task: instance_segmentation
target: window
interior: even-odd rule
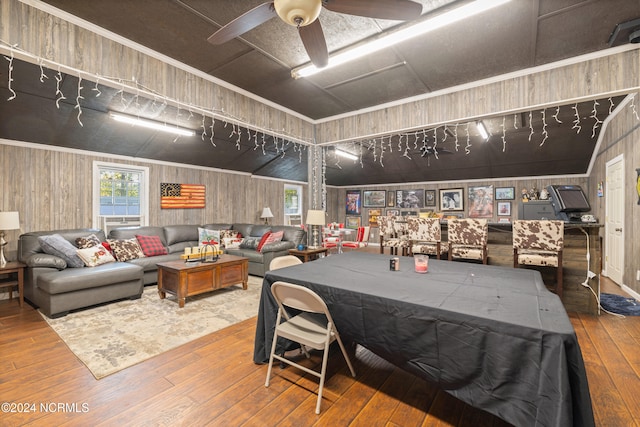
[[[284,202],[285,224],[292,225],[298,225],[302,223],[302,186],[298,185],[285,184],[284,191]]]
[[[108,234],[110,228],[116,226],[139,225],[148,225],[148,168],[142,167],[98,162],[94,162],[93,169],[94,176],[93,181],[93,227],[101,228]]]

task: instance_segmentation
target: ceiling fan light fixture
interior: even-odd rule
[[[443,27],[504,4],[512,0],[475,0],[465,5],[421,21],[367,42],[346,49],[334,55],[330,56],[328,65],[322,68],[316,67],[312,64],[305,65],[292,70],[291,74],[294,79],[306,77],[359,58],[380,50],[405,41],[412,38]]]
[[[322,9],[322,0],[274,0],[274,7],[279,17],[285,22],[290,25],[297,27],[309,25],[317,19]]]

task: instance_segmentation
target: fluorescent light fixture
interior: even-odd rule
[[[317,68],[311,64],[294,69],[291,73],[293,78],[297,78],[306,77],[367,55],[390,46],[397,44],[409,39],[443,27],[472,16],[509,2],[511,0],[477,0],[468,4],[422,21],[394,32],[386,34],[381,37],[345,50],[335,55],[329,57],[328,65],[322,68]]]
[[[489,138],[489,134],[483,122],[482,121],[478,121],[476,125],[477,125],[477,128],[483,140],[487,141]]]
[[[139,126],[174,134],[185,136],[195,136],[195,131],[188,129],[167,125],[168,124],[125,115],[117,113],[111,113],[110,116],[115,120],[119,122],[130,124],[135,126]]]
[[[359,157],[353,154],[336,148],[335,150],[335,154],[348,159],[353,160],[357,160],[358,158]]]

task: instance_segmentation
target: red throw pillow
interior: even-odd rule
[[[262,237],[257,247],[257,251],[260,252],[261,252],[262,248],[271,234],[271,232],[266,232]]]
[[[153,236],[135,235],[136,238],[143,252],[146,257],[151,257],[161,255],[165,255],[169,252],[167,250],[163,245],[159,236]]]
[[[112,254],[110,255],[114,255],[113,251],[110,245],[107,241],[103,241],[105,242],[101,242],[102,246],[106,249]]]

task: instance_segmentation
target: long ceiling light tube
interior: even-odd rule
[[[292,77],[296,79],[309,76],[370,54],[377,51],[426,33],[446,26],[469,17],[483,12],[511,1],[512,0],[477,0],[468,4],[441,14],[388,34],[366,43],[345,50],[335,55],[329,57],[328,65],[322,68],[317,68],[312,64],[293,69],[291,73]]]
[[[167,124],[125,115],[117,113],[110,113],[110,116],[116,121],[133,125],[179,135],[184,136],[195,136],[195,131],[188,129],[167,125]]]

